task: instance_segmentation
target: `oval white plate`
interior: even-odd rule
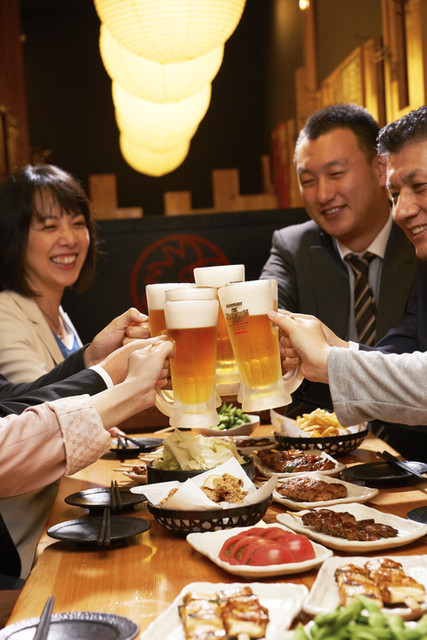
[[[316,556],[312,559],[303,562],[295,563],[288,563],[277,565],[256,566],[240,565],[232,565],[219,559],[219,552],[226,540],[237,534],[250,529],[254,527],[237,527],[233,529],[202,533],[192,533],[187,535],[186,539],[192,547],[207,557],[220,567],[232,574],[255,579],[262,577],[285,575],[306,571],[320,565],[327,559],[332,556],[332,551],[318,544],[313,543]],[[267,527],[270,525],[260,522],[256,526]],[[274,525],[289,531],[289,529],[280,525]]]
[[[294,472],[275,472],[270,468],[263,465],[255,453],[254,458],[254,462],[256,467],[261,474],[266,477],[270,477],[276,474],[279,478],[288,477],[293,477],[307,475],[310,471]],[[338,462],[328,454],[317,450],[312,450],[305,452],[302,452],[310,455],[314,455],[319,457],[326,458],[333,461],[335,465],[334,468],[323,471],[316,471],[322,475],[331,476],[336,475],[346,468],[346,465]]]
[[[337,568],[344,565],[351,563],[362,567],[368,560],[372,560],[372,557],[363,557],[359,556],[346,558],[334,556],[330,558],[323,564],[318,573],[309,595],[304,604],[304,610],[308,613],[313,616],[333,610],[339,603],[339,593],[336,581],[334,575]],[[427,556],[387,556],[396,561],[401,563],[406,574],[419,582],[425,586],[427,591]],[[400,616],[406,619],[414,619],[420,617],[421,614],[427,610],[427,594],[425,601],[414,611],[403,604],[401,606],[385,607],[382,610],[386,613],[392,613]]]
[[[337,483],[343,485],[347,488],[347,496],[342,498],[337,498],[333,500],[324,501],[308,502],[298,501],[283,497],[276,489],[273,493],[273,499],[278,503],[296,510],[309,509],[315,507],[328,507],[335,504],[354,502],[362,503],[366,502],[379,493],[378,489],[360,486],[337,479],[330,476],[326,476],[320,472],[306,473],[304,477],[331,483]],[[287,479],[282,478],[280,484],[285,484]]]
[[[354,515],[357,520],[372,518],[377,522],[395,527],[398,531],[398,536],[391,538],[383,538],[371,541],[353,541],[318,532],[310,527],[303,525],[300,516],[303,512],[297,515],[288,514],[280,514],[276,516],[278,521],[288,527],[311,538],[328,547],[349,553],[354,552],[365,552],[403,546],[421,537],[427,533],[427,525],[413,522],[391,514],[386,514],[361,504],[353,503],[332,505],[330,509],[337,512],[347,511]]]
[[[265,640],[284,640],[287,636],[285,630],[289,628],[294,618],[301,610],[309,589],[303,585],[289,583],[277,584],[267,584],[254,582],[248,584],[260,601],[261,605],[267,607],[269,614],[269,620]],[[220,583],[196,582],[188,584],[166,610],[154,621],[148,627],[140,636],[140,640],[151,640],[155,639],[170,640],[185,640],[183,626],[178,613],[178,607],[181,603],[184,595],[189,591],[203,593],[216,593],[223,589],[231,590],[240,588],[242,583]]]

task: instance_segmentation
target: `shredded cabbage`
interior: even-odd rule
[[[244,458],[239,454],[236,447],[231,439],[225,438],[208,437],[201,435],[195,435],[189,431],[176,431],[164,440],[163,458],[152,463],[156,468],[168,470],[206,470],[211,469],[223,463],[234,456],[240,464],[245,462]]]

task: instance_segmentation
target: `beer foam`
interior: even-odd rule
[[[204,267],[196,267],[193,271],[196,284],[206,286],[221,287],[230,283],[243,281],[245,277],[245,266],[242,264],[233,264],[231,265],[223,265]]]
[[[165,301],[165,312],[166,326],[171,329],[186,328],[196,328],[212,326],[217,326],[219,304],[217,299],[213,300],[192,300],[170,301]]]
[[[258,280],[226,285],[218,290],[218,294],[223,312],[225,316],[231,313],[246,313],[246,315],[262,315],[277,308],[277,280]]]
[[[155,283],[153,284],[147,284],[145,289],[148,309],[164,309],[165,292],[170,289],[174,289],[184,287],[188,288],[191,287],[196,287],[195,283]]]

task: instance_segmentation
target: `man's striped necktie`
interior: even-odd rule
[[[370,262],[376,256],[368,251],[360,256],[351,253],[345,257],[348,262],[355,275],[354,288],[354,307],[355,319],[359,342],[369,346],[375,344],[376,324],[376,306],[372,290],[368,279],[369,267]]]

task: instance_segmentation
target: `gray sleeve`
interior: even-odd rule
[[[278,298],[279,308],[286,309],[290,311],[298,311],[298,303],[297,282],[295,264],[293,254],[288,245],[291,238],[290,228],[273,232],[272,243],[269,257],[261,272],[260,279],[277,279],[278,283]]]
[[[348,349],[333,348],[329,354],[328,363],[329,382],[334,408],[339,420],[345,427],[374,419],[411,425],[427,424],[427,396],[426,392],[427,376],[427,353],[423,352],[400,354],[386,354],[376,351],[352,351]]]

